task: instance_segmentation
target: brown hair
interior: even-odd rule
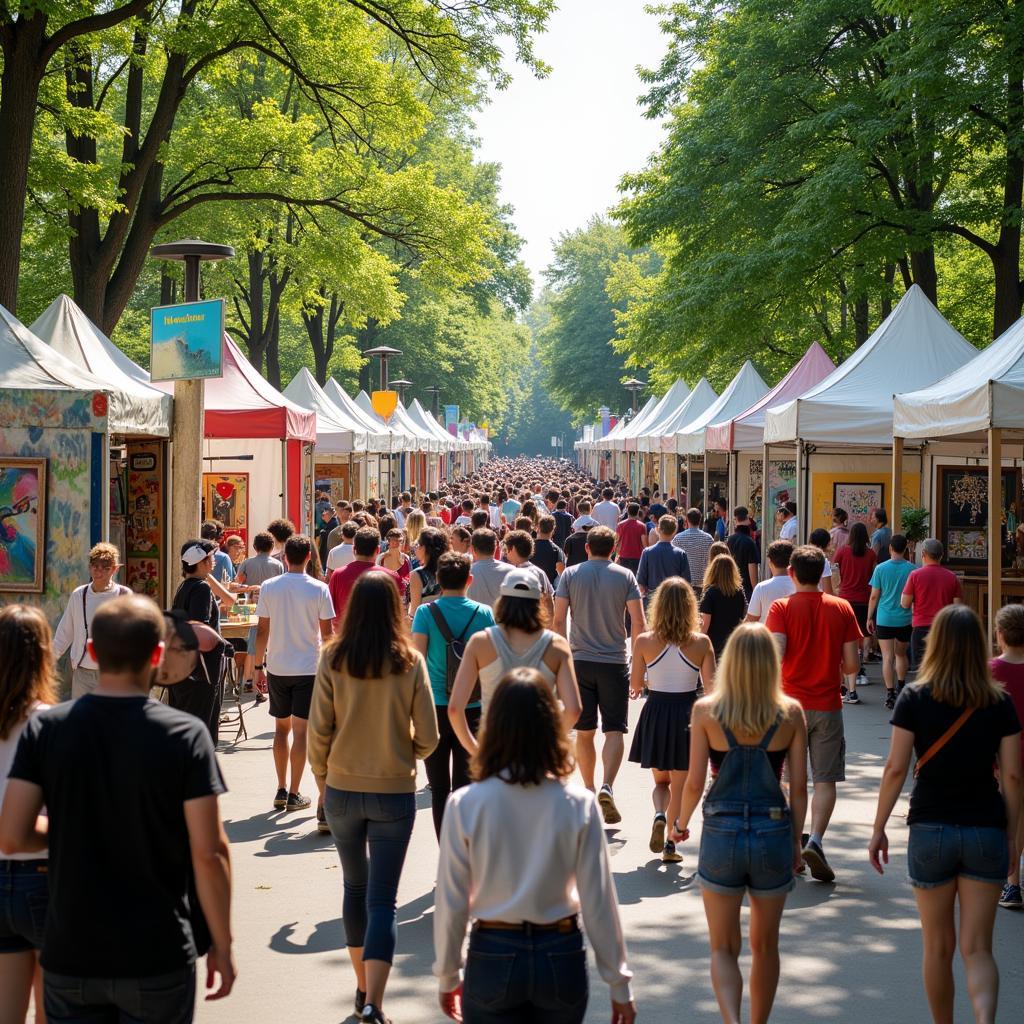
[[[991,677],[988,664],[989,658],[988,645],[979,618],[969,606],[961,604],[944,607],[934,619],[927,638],[925,654],[913,686],[928,685],[933,700],[958,708],[991,706],[1003,698],[1004,691]]]
[[[1005,644],[1011,647],[1019,647],[1024,646],[1024,605],[1018,604],[1009,604],[1002,607],[996,615],[995,622],[996,629],[1002,632]]]
[[[91,637],[95,656],[101,672],[142,672],[149,664],[156,646],[165,640],[166,625],[163,614],[153,601],[140,595],[128,595],[105,602],[95,613],[91,625]]]
[[[608,558],[614,549],[616,536],[609,528],[601,526],[591,528],[587,535],[587,547],[590,553],[599,558]]]
[[[496,776],[509,785],[538,785],[547,777],[562,779],[568,777],[574,769],[574,763],[553,690],[536,669],[517,667],[504,675],[491,698],[477,753],[473,760],[473,775],[478,782]]]
[[[806,586],[819,584],[825,567],[825,558],[823,550],[812,544],[798,546],[793,550],[790,560],[790,567],[797,582]]]
[[[379,679],[388,672],[396,674],[406,672],[413,665],[414,653],[398,588],[390,573],[369,571],[359,577],[352,589],[338,634],[329,642],[325,656],[332,669],[345,672],[357,679]]]
[[[89,564],[118,564],[120,555],[118,548],[112,544],[104,542],[100,542],[93,546],[89,553]]]
[[[541,601],[531,597],[513,597],[501,594],[497,599],[493,609],[495,622],[507,629],[518,629],[528,633],[535,633],[548,626],[548,613]]]
[[[731,597],[741,590],[742,583],[738,568],[731,555],[719,555],[710,561],[706,569],[703,581],[703,587],[705,591],[710,587],[714,587],[727,597]]]
[[[506,534],[504,539],[505,547],[513,550],[522,558],[529,560],[532,556],[534,552],[534,545],[533,540],[529,533],[523,530],[516,529]]]
[[[13,604],[0,608],[0,739],[7,739],[12,728],[24,720],[35,703],[52,704],[56,702],[56,694],[51,630],[46,619],[39,607]]]
[[[717,557],[723,555],[731,556],[731,552],[727,544],[721,541],[714,541],[708,550],[708,564]]]

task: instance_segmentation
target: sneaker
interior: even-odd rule
[[[886,694],[885,702],[884,706],[886,710],[893,710],[896,702],[896,693],[894,689],[887,689]]]
[[[354,1007],[357,1015],[361,1015],[366,1004],[366,997],[367,993],[357,987],[354,1000]]]
[[[380,1009],[367,1002],[362,1010],[360,1019],[363,1024],[392,1024],[390,1018],[386,1017]]]
[[[286,788],[281,788],[277,790],[273,803],[273,807],[276,809],[285,809],[288,799],[288,794]]]
[[[246,680],[242,687],[242,693],[254,693],[254,684],[252,680]]]
[[[665,837],[667,826],[666,816],[660,813],[655,815],[652,827],[652,831],[649,846],[652,853],[657,853],[662,851],[665,845]]]
[[[608,784],[604,784],[599,791],[597,799],[603,815],[605,824],[616,824],[621,822],[621,815],[616,805],[613,794],[612,787]]]
[[[843,699],[848,694],[848,689],[844,681],[840,686],[840,694]]]
[[[809,869],[813,878],[823,882],[834,882],[835,874],[828,863],[821,845],[809,838],[802,851],[803,860]]]
[[[843,699],[843,702],[847,704],[854,705],[860,704],[861,702],[856,690],[850,690]]]
[[[871,681],[862,669],[858,674],[855,681],[855,686],[867,686],[871,685]]]
[[[1010,909],[1024,909],[1024,900],[1020,886],[1007,883],[1003,888],[999,901],[999,906]]]
[[[290,812],[306,809],[311,806],[311,798],[297,793],[288,793],[287,796],[286,810]]]
[[[330,827],[326,819],[325,812],[323,806],[320,806],[317,810],[316,814],[317,826],[318,832],[322,834],[330,834]],[[357,1012],[361,1012],[361,1007],[357,1007]]]
[[[259,705],[267,701],[267,696],[257,689],[255,692],[255,705]]]
[[[671,841],[665,841],[662,851],[662,862],[667,863],[679,863],[683,861],[683,855],[677,852],[675,843]]]

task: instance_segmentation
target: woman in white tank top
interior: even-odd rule
[[[473,635],[467,644],[448,704],[449,719],[461,743],[473,755],[478,743],[468,727],[465,711],[468,704],[480,699],[484,717],[491,695],[504,675],[515,667],[535,668],[552,687],[563,706],[562,721],[567,731],[573,727],[581,712],[581,702],[568,642],[562,636],[544,627],[547,614],[541,602],[541,588],[537,575],[526,569],[515,569],[503,578],[494,610],[497,625]],[[474,694],[479,683],[479,697]]]
[[[680,577],[671,577],[659,584],[650,607],[650,631],[641,634],[634,646],[629,695],[635,699],[640,696],[646,683],[648,694],[635,731],[628,759],[652,770],[654,785],[652,796],[655,812],[650,842],[651,852],[662,854],[662,861],[677,862],[682,859],[666,836],[667,820],[666,815],[671,793],[685,784],[689,760],[689,728],[691,711],[701,686],[710,693],[715,673],[715,655],[710,639],[698,631],[699,614],[695,596],[689,584]]]

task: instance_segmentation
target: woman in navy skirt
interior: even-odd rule
[[[705,692],[710,692],[715,672],[715,654],[709,637],[698,631],[699,614],[696,598],[689,584],[680,577],[669,577],[657,588],[649,610],[650,630],[640,635],[634,647],[629,696],[635,699],[640,696],[646,683],[648,696],[641,712],[628,759],[652,770],[654,785],[652,796],[655,812],[650,842],[650,851],[661,854],[664,862],[682,861],[673,844],[666,838],[667,812],[671,792],[681,788],[685,782],[689,759],[689,731],[691,711],[701,685]]]

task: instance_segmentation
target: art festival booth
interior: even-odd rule
[[[658,425],[671,419],[689,400],[692,393],[690,387],[682,378],[677,378],[643,420],[638,417],[626,426],[621,444],[622,449],[630,453],[627,469],[635,490],[661,480],[660,449],[654,439]]]
[[[126,437],[167,437],[170,429],[171,409],[160,394],[146,395],[136,388],[127,391],[86,371],[47,345],[0,305],[0,600],[39,605],[53,626],[63,612],[71,591],[88,580],[88,553],[91,546],[109,536],[112,497],[110,457],[111,446]]]
[[[903,385],[912,390],[931,385],[976,357],[977,351],[948,322],[915,284],[862,346],[826,378],[795,399],[769,409],[765,418],[763,459],[769,464],[781,458],[793,466],[793,477],[771,483],[794,494],[798,507],[798,538],[803,543],[812,529],[831,527],[833,507],[846,510],[850,524],[859,521],[869,526],[874,508],[887,508],[891,519],[902,506],[928,506],[927,453],[923,444],[898,458],[899,494],[886,484],[892,474],[894,385]],[[771,507],[764,508],[763,547],[777,534]]]
[[[389,467],[389,487],[381,489],[381,496],[391,503],[405,487],[408,474],[408,455],[430,451],[433,440],[409,422],[399,401],[396,405],[395,410],[386,422],[374,411],[371,398],[361,389],[354,400],[366,417],[376,421],[379,426],[385,426],[393,432],[397,443],[393,449]]]
[[[1020,319],[974,359],[930,387],[894,396],[893,430],[895,449],[912,442],[934,452],[956,445],[969,445],[980,458],[967,458],[958,466],[937,459],[930,483],[933,490],[931,532],[945,547],[947,565],[961,575],[965,601],[991,626],[995,614],[1004,603],[1024,601],[1024,528],[1022,522],[1021,458],[1024,441],[1024,319]],[[896,511],[894,530],[900,525]]]
[[[747,360],[725,390],[712,404],[683,426],[663,439],[677,455],[686,457],[688,505],[702,509],[706,519],[709,503],[727,491],[728,457],[717,456],[713,467],[705,447],[705,434],[707,426],[720,420],[729,418],[748,408],[770,390],[751,362]],[[696,488],[693,470],[698,465],[702,471],[700,489]]]
[[[439,487],[441,482],[449,477],[451,470],[451,462],[455,452],[462,449],[464,442],[445,431],[437,421],[421,404],[418,399],[414,399],[406,410],[410,419],[430,432],[439,442],[438,457],[430,459],[430,468],[427,479],[426,490],[435,492]]]
[[[420,492],[428,490],[429,463],[436,460],[442,449],[442,443],[430,429],[413,418],[399,398],[392,419],[396,426],[416,439],[414,446],[402,455],[401,486],[404,491],[414,486]]]
[[[779,481],[790,479],[794,474],[792,467],[775,462],[770,465],[767,489],[763,479],[764,423],[768,409],[800,396],[835,370],[835,365],[820,344],[814,341],[799,361],[780,382],[758,401],[737,416],[712,423],[705,432],[705,448],[708,453],[727,453],[729,461],[728,472],[728,499],[731,507],[746,506],[757,523],[761,523],[765,507],[772,509],[793,497]],[[767,506],[764,497],[766,488],[769,496]]]
[[[120,417],[117,430],[112,433],[109,451],[109,518],[104,537],[118,548],[123,569],[121,582],[163,603],[177,577],[178,560],[169,554],[169,455],[173,399],[150,385],[148,372],[128,358],[67,295],[59,295],[32,325],[31,332],[75,365],[119,392]]]
[[[622,479],[632,478],[631,458],[626,452],[626,436],[635,437],[655,412],[663,398],[651,395],[641,409],[630,419],[620,418],[605,436],[594,441],[594,445],[605,445],[601,450],[610,453],[610,475]],[[680,383],[688,391],[685,381]]]

